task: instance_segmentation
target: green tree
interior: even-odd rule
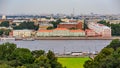
[[[58,23],[58,24],[62,22],[61,19],[59,19],[55,21]]]
[[[50,66],[48,58],[42,55],[43,56],[41,56],[35,60],[35,63],[38,63],[40,67],[47,68],[51,68],[51,64]]]
[[[13,29],[25,29],[38,30],[39,28],[39,24],[37,25],[34,24],[34,22],[24,22],[22,23],[18,26],[13,27]]]
[[[9,42],[2,44],[0,46],[0,59],[2,60],[7,59],[11,59],[9,57],[16,48],[16,45],[12,43],[7,43]]]
[[[47,54],[47,58],[49,59],[49,63],[51,64],[51,68],[62,68],[62,65],[58,62],[57,61],[57,57],[55,57],[55,54],[51,51],[49,50]]]
[[[45,51],[41,50],[34,50],[36,51],[32,51],[32,55],[36,58],[40,57],[40,56],[45,54]]]
[[[119,63],[120,59],[120,45],[117,44],[120,44],[120,41],[117,39],[116,39],[112,41],[107,47],[103,48],[99,54],[92,60],[89,60],[85,62],[84,67],[85,68],[120,68],[120,61]]]
[[[52,22],[48,22],[52,24],[54,28],[57,28],[58,23],[53,21],[50,21]]]
[[[112,40],[112,42],[106,47],[109,48],[113,48],[115,51],[119,46],[120,48],[120,40],[119,39],[116,39]]]
[[[0,29],[0,36],[3,35],[3,30]]]
[[[50,26],[46,28],[48,29],[46,30],[50,30],[54,29],[54,27]]]
[[[33,63],[34,59],[32,55],[32,54],[29,49],[23,48],[16,48],[12,54],[11,53],[11,58],[14,60],[18,60],[22,63],[25,64],[29,63],[27,64],[32,63]]]
[[[0,25],[1,26],[5,27],[9,27],[9,21],[3,21]]]
[[[83,26],[84,26],[83,30],[88,29],[87,22],[85,19],[84,22]]]
[[[0,68],[12,68],[12,67],[6,64],[0,64]]]

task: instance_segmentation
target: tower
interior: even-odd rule
[[[3,14],[2,19],[6,19],[6,16],[4,15]]]
[[[75,18],[74,17],[74,7],[73,10],[71,14],[71,19]]]

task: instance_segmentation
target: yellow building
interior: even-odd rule
[[[13,30],[13,37],[31,37],[32,35],[33,30]]]

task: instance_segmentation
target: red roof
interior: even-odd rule
[[[78,29],[80,30],[70,30],[70,32],[83,32],[85,31]]]
[[[94,30],[88,29],[84,30],[87,31],[92,31]]]
[[[66,28],[55,28],[57,29],[53,29],[56,30],[69,30]]]
[[[39,32],[52,32],[52,30],[39,30]]]

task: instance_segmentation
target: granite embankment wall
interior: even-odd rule
[[[120,37],[113,37],[109,38],[97,37],[35,37],[36,40],[109,40],[116,39],[120,39]]]

